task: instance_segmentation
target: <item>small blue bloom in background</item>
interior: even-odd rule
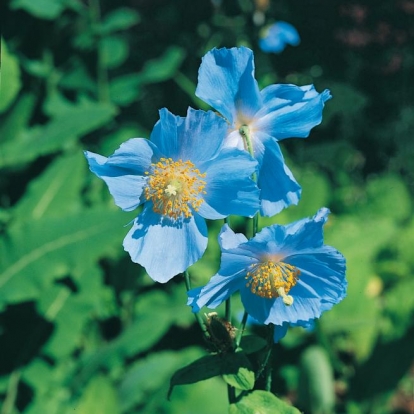
[[[259,323],[276,325],[274,340],[278,341],[286,332],[288,325],[310,327],[313,320],[339,302],[345,297],[347,284],[345,277],[345,258],[334,248],[323,244],[323,226],[327,219],[329,210],[323,207],[314,217],[303,219],[287,225],[274,225],[265,228],[248,241],[243,234],[236,234],[225,224],[218,239],[222,248],[221,265],[218,273],[203,287],[190,290],[188,303],[196,313],[204,306],[215,308],[237,291],[240,291],[241,299],[246,311]]]
[[[324,104],[331,96],[328,90],[318,93],[312,85],[298,87],[290,84],[277,84],[269,86],[260,91],[254,76],[254,67],[253,52],[246,47],[227,49],[213,49],[204,56],[199,71],[196,95],[217,110],[229,123],[225,146],[245,149],[241,129],[248,132],[252,139],[254,155],[259,164],[258,185],[261,190],[261,215],[272,216],[291,204],[297,204],[300,198],[301,188],[286,165],[277,141],[292,137],[306,138],[309,134],[311,129],[321,122]]]
[[[125,211],[131,211],[144,203],[143,210],[135,220],[131,229],[124,240],[124,247],[133,261],[142,265],[153,280],[164,283],[185,270],[202,256],[207,246],[207,227],[204,219],[219,219],[231,215],[253,216],[259,208],[259,191],[251,176],[256,170],[257,162],[245,152],[237,149],[223,148],[223,142],[227,129],[226,121],[212,112],[197,111],[189,108],[186,118],[173,115],[165,109],[160,110],[160,119],[152,131],[150,139],[136,138],[126,142],[108,158],[91,152],[85,152],[91,171],[106,182],[116,204]]]
[[[288,23],[283,21],[279,21],[263,29],[261,37],[259,41],[259,46],[261,50],[267,53],[280,53],[284,50],[287,45],[296,46],[300,44],[300,36],[295,27]]]

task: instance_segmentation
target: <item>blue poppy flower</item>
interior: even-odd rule
[[[334,248],[323,244],[323,226],[327,219],[329,210],[323,207],[314,217],[300,220],[284,226],[274,225],[265,228],[248,241],[244,235],[235,233],[225,224],[218,239],[222,248],[221,265],[218,273],[203,287],[190,290],[188,303],[196,313],[204,306],[214,309],[236,291],[240,291],[241,299],[247,313],[261,324],[276,324],[275,341],[285,334],[288,325],[309,327],[312,321],[345,297],[347,284],[345,277],[345,258]]]
[[[298,87],[290,84],[277,84],[269,86],[260,91],[254,76],[253,52],[246,47],[228,49],[213,49],[204,56],[199,71],[196,95],[217,110],[229,122],[229,129],[226,139],[225,145],[231,147],[244,148],[242,132],[247,130],[252,140],[254,155],[259,164],[258,185],[261,190],[261,215],[272,216],[291,204],[297,204],[302,190],[286,165],[277,141],[292,137],[306,138],[309,134],[311,129],[321,122],[324,104],[331,96],[328,90],[318,93],[312,85]]]
[[[186,118],[175,116],[165,109],[160,110],[160,119],[152,131],[150,139],[136,138],[126,142],[108,158],[91,152],[85,152],[91,171],[106,182],[117,205],[128,212],[143,204],[143,210],[135,220],[131,229],[124,240],[124,249],[128,251],[133,261],[142,265],[152,279],[163,283],[185,270],[202,256],[207,246],[207,227],[204,219],[220,219],[232,214],[252,217],[259,209],[259,190],[251,177],[258,163],[243,151],[222,147],[227,128],[226,122],[214,113],[194,110],[189,108]]]
[[[288,23],[283,21],[279,21],[265,28],[262,33],[262,36],[259,41],[259,46],[261,50],[267,53],[281,53],[285,49],[286,45],[297,46],[300,42],[300,37],[295,27]]]

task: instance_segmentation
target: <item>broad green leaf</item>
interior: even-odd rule
[[[359,218],[355,216],[345,216],[341,217],[331,215],[325,227],[325,243],[333,246],[343,254],[347,261],[346,275],[348,282],[347,296],[344,300],[322,315],[321,320],[321,326],[328,334],[339,333],[347,333],[352,344],[357,358],[362,360],[368,357],[377,339],[379,331],[380,305],[376,294],[371,291],[370,284],[375,276],[374,263],[378,250],[394,234],[395,226],[392,220],[387,218]]]
[[[120,76],[111,80],[109,87],[110,93],[111,101],[118,105],[122,106],[126,106],[138,100],[141,94],[141,84],[142,80],[140,74],[132,73],[134,74],[129,74]]]
[[[129,28],[135,25],[140,22],[140,16],[137,11],[131,8],[119,7],[105,15],[101,23],[101,32],[105,34],[111,33],[120,30],[124,30]]]
[[[0,125],[0,136],[3,143],[7,141],[12,141],[17,136],[26,128],[29,121],[32,115],[33,110],[35,103],[36,98],[34,94],[26,93],[20,96],[14,106],[12,107],[7,115]],[[1,92],[0,94],[0,100],[1,98]],[[1,154],[0,157],[1,160]]]
[[[335,402],[335,396],[333,370],[325,350],[319,346],[311,346],[306,349],[301,356],[300,363],[299,383],[298,392],[298,404],[305,409],[306,412],[326,414],[333,413]]]
[[[250,354],[261,350],[265,348],[267,344],[267,341],[261,337],[260,337],[256,335],[244,335],[243,337],[242,335],[240,346],[244,353],[246,354]]]
[[[201,351],[194,348],[189,348],[180,352],[170,351],[166,351],[154,353],[145,358],[139,360],[132,365],[127,371],[119,385],[118,390],[119,399],[121,402],[121,406],[123,411],[130,409],[134,405],[141,404],[145,404],[148,396],[156,392],[160,389],[164,390],[161,398],[165,399],[166,391],[165,387],[168,382],[168,380],[176,369],[187,360],[196,358],[200,356]]]
[[[0,77],[0,113],[5,111],[14,101],[21,87],[20,70],[17,58],[9,52],[5,41],[1,38],[0,50],[1,54]]]
[[[93,413],[106,414],[117,414],[121,412],[120,410],[119,403],[116,392],[112,384],[108,378],[101,375],[95,377],[90,381],[77,404],[74,404],[73,409],[79,414],[89,414]]]
[[[255,375],[252,369],[250,362],[244,353],[245,352],[236,352],[234,353],[230,353],[223,355],[222,369],[223,379],[230,385],[238,389],[243,390],[249,390],[253,389],[255,382]]]
[[[29,0],[12,0],[10,5],[11,9],[22,9],[34,16],[40,18],[50,20],[57,18],[63,11],[66,7],[64,1],[60,0],[39,0],[35,1]]]
[[[162,82],[169,79],[174,76],[175,72],[179,69],[185,57],[185,51],[181,48],[174,46],[170,46],[162,56],[156,59],[150,60],[146,63],[141,73],[140,74],[142,83],[153,83]]]
[[[115,114],[115,108],[111,105],[96,103],[84,102],[60,114],[52,119],[49,123],[44,126],[37,126],[24,132],[14,140],[0,144],[0,167],[15,165],[31,161],[39,156],[44,155],[64,149],[71,146],[77,139],[94,130],[106,124]]]
[[[170,381],[170,387],[168,393],[168,399],[170,397],[174,387],[178,385],[192,384],[204,380],[217,376],[222,374],[222,360],[220,355],[206,355],[175,372]]]
[[[68,275],[76,264],[94,263],[98,258],[102,257],[113,249],[115,245],[119,246],[117,250],[121,251],[122,236],[125,231],[123,227],[132,217],[120,211],[111,211],[100,209],[92,209],[58,218],[45,217],[35,221],[13,226],[7,234],[0,239],[0,255],[2,259],[0,266],[0,309],[7,303],[21,301],[38,298],[44,289],[50,286],[53,279]]]
[[[229,414],[296,414],[300,414],[299,410],[278,398],[272,393],[266,391],[256,390],[242,397],[241,400],[236,403],[230,405],[229,410]]]
[[[20,220],[28,221],[41,219],[46,216],[51,217],[61,217],[67,214],[79,211],[81,207],[80,193],[84,182],[84,175],[86,171],[86,162],[81,150],[73,154],[59,156],[55,160],[46,170],[43,174],[31,182],[24,196],[19,202],[13,210],[13,215]]]
[[[47,320],[55,323],[55,327],[48,341],[43,348],[43,352],[56,360],[70,355],[77,346],[81,345],[82,336],[87,322],[100,313],[101,304],[104,300],[104,294],[107,288],[102,282],[103,277],[99,268],[95,265],[87,266],[82,264],[78,269],[74,269],[72,275],[77,291],[73,292],[66,286],[60,284],[56,284],[44,289],[39,298],[37,303],[37,307]]]
[[[112,35],[105,37],[101,40],[100,46],[102,49],[102,56],[103,64],[108,68],[114,68],[120,66],[124,62],[128,55],[129,51],[129,47],[127,42],[123,38],[119,36]]]

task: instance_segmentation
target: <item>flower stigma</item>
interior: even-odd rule
[[[207,194],[204,190],[206,183],[205,178],[206,174],[199,171],[191,161],[174,160],[170,158],[160,158],[159,162],[151,164],[151,171],[144,172],[148,177],[147,185],[144,190],[144,194],[147,200],[153,202],[153,211],[167,217],[174,219],[192,217],[192,210],[198,211],[203,201],[202,195]]]
[[[284,304],[288,306],[292,305],[294,300],[292,296],[288,295],[291,288],[296,285],[300,272],[295,266],[282,262],[267,261],[257,264],[253,264],[249,266],[250,268],[245,277],[248,280],[245,287],[249,287],[252,293],[261,297],[271,299],[281,297]]]

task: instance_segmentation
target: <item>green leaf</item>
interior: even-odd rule
[[[135,101],[140,97],[141,93],[141,84],[142,80],[140,74],[128,74],[112,79],[109,86],[111,101],[118,105],[123,106],[129,105]]]
[[[298,404],[305,409],[306,412],[326,414],[333,413],[335,402],[335,396],[333,372],[329,359],[324,349],[319,346],[311,346],[304,351],[301,357],[300,364],[298,395]]]
[[[106,104],[84,102],[64,112],[53,118],[49,123],[44,126],[37,126],[24,132],[14,140],[0,144],[0,167],[15,165],[31,161],[39,156],[55,152],[70,146],[79,138],[92,131],[104,125],[115,115],[116,111],[113,106]]]
[[[33,110],[35,103],[36,98],[34,94],[25,93],[18,98],[16,103],[12,107],[7,115],[3,120],[0,126],[0,135],[2,142],[11,141],[21,134],[26,127],[32,115]],[[1,160],[1,153],[0,158]]]
[[[133,9],[125,7],[121,7],[116,9],[105,15],[101,23],[101,33],[106,34],[111,33],[120,30],[125,30],[135,25],[140,22],[140,16],[137,11]]]
[[[122,236],[125,232],[124,225],[130,220],[131,216],[120,211],[109,211],[101,209],[92,209],[58,218],[45,217],[39,220],[17,224],[0,240],[0,255],[3,259],[0,263],[0,287],[2,294],[0,298],[0,309],[7,303],[38,298],[44,289],[50,286],[52,279],[69,275],[76,264],[81,264],[85,266],[108,253],[116,244],[121,251]]]
[[[84,175],[86,171],[86,161],[81,151],[71,154],[57,157],[53,163],[49,166],[43,174],[31,182],[23,197],[13,210],[13,215],[18,219],[26,221],[37,220],[46,216],[51,217],[63,216],[80,210],[81,206],[80,194],[84,181]]]
[[[119,66],[128,58],[129,48],[128,44],[122,37],[113,35],[105,37],[101,41],[100,46],[102,49],[102,57],[103,63],[106,67],[111,69]]]
[[[9,53],[7,46],[2,37],[1,39],[0,49],[1,53],[0,78],[0,113],[3,112],[12,104],[21,88],[20,71],[18,60],[15,56]]]
[[[50,20],[57,18],[63,11],[66,7],[65,2],[60,0],[38,0],[34,1],[30,0],[12,0],[10,7],[12,9],[22,9],[34,16],[40,18]]]
[[[241,347],[245,354],[249,354],[260,351],[261,350],[265,348],[267,344],[267,341],[263,338],[256,335],[244,335],[246,336],[242,336],[241,341],[240,347]]]
[[[387,217],[363,218],[352,216],[345,216],[339,217],[331,215],[325,229],[325,243],[338,249],[345,257],[347,261],[347,268],[346,275],[348,282],[347,297],[340,303],[321,316],[321,326],[327,334],[344,334],[348,337],[357,358],[362,360],[368,357],[377,339],[379,332],[380,304],[377,297],[379,295],[371,291],[370,285],[375,275],[374,265],[378,250],[394,235],[395,225],[392,220]]]
[[[78,404],[76,404],[76,414],[89,414],[93,413],[106,414],[117,414],[121,412],[119,406],[119,404],[116,392],[113,386],[107,377],[100,375],[92,379],[87,386]]]
[[[170,381],[170,387],[168,393],[168,398],[170,398],[173,388],[177,385],[191,384],[217,376],[222,373],[222,361],[220,355],[207,355],[176,371]]]
[[[255,382],[255,375],[253,371],[250,363],[248,359],[244,353],[239,351],[240,352],[225,354],[223,357],[222,367],[223,379],[230,385],[238,389],[243,390],[249,390],[253,389]]]
[[[152,60],[148,60],[140,74],[142,83],[155,83],[164,81],[169,79],[174,76],[175,72],[179,69],[185,57],[185,50],[179,47],[173,46],[168,48],[164,54],[160,58]]]
[[[266,391],[256,390],[242,397],[241,400],[234,404],[231,404],[229,408],[229,414],[296,414],[300,414],[299,410],[285,402],[281,400],[271,393]]]

